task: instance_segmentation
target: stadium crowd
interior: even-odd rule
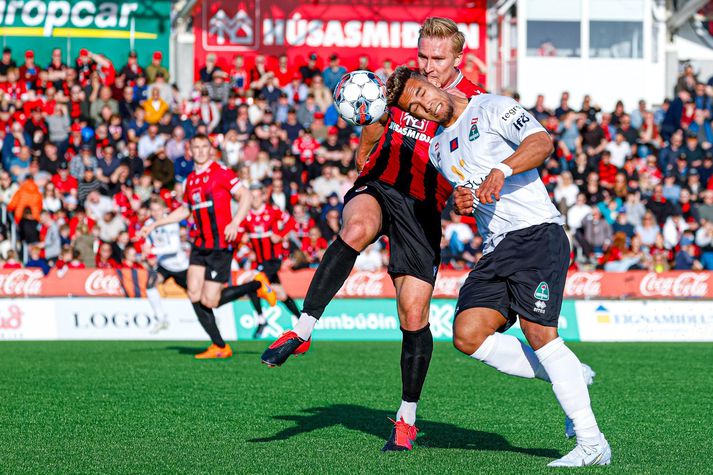
[[[339,229],[343,197],[358,175],[353,160],[360,133],[339,117],[332,103],[332,90],[346,71],[336,54],[324,59],[312,53],[301,66],[290,65],[286,55],[275,59],[257,55],[254,67],[246,68],[243,56],[236,56],[232,65],[220,64],[209,54],[189,97],[182,96],[172,82],[160,52],[153,53],[150,65],[140,66],[134,51],[119,70],[104,56],[82,48],[73,65],[63,63],[63,50],[54,50],[49,65],[36,64],[33,51],[27,50],[18,65],[7,47],[0,58],[0,138],[2,145],[0,176],[0,205],[11,214],[0,230],[0,268],[39,267],[48,272],[50,268],[121,267],[138,268],[153,265],[153,258],[137,233],[148,217],[147,202],[157,194],[174,210],[182,198],[183,183],[193,166],[187,151],[188,139],[203,132],[214,140],[216,159],[235,169],[244,183],[265,188],[273,205],[287,213],[282,232],[286,268],[314,267]],[[572,268],[624,270],[713,269],[713,81],[700,82],[691,67],[684,69],[673,98],[652,109],[643,100],[629,113],[620,101],[612,112],[601,110],[589,96],[577,108],[563,92],[556,110],[548,110],[541,95],[529,111],[548,128],[555,141],[555,152],[541,168],[542,179],[565,218],[573,246]],[[482,241],[472,219],[458,216],[447,208],[443,218],[442,267],[459,269],[471,267],[481,256]],[[382,240],[369,247],[357,260],[358,270],[378,270],[387,262],[388,242]],[[236,249],[234,267],[254,267],[254,256],[245,239]],[[22,247],[14,248],[8,238],[12,219]],[[394,66],[387,61],[375,71],[385,81]],[[182,236],[188,250],[192,227],[187,222]],[[463,71],[477,81],[480,71],[472,67]],[[361,57],[359,69],[370,69],[367,56]]]

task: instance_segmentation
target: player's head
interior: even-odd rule
[[[404,66],[399,66],[387,81],[387,101],[390,106],[395,106],[407,112],[416,118],[430,120],[442,124],[448,123],[453,118],[454,108],[452,96],[443,90],[428,82],[424,76],[415,72]]]
[[[462,60],[465,36],[458,28],[455,22],[451,19],[439,17],[430,17],[424,21],[419,31],[418,48],[418,64],[420,73],[425,76],[427,80],[438,87],[448,86],[456,78],[458,73],[457,68]]]
[[[155,196],[150,199],[149,207],[150,215],[152,219],[157,220],[164,216],[166,208],[166,203],[161,197]]]
[[[196,165],[202,165],[211,160],[213,147],[208,136],[203,134],[197,134],[190,140],[190,150],[192,158]]]
[[[250,185],[251,199],[251,207],[254,209],[258,209],[262,207],[265,202],[265,191],[262,185],[257,184],[257,185]]]

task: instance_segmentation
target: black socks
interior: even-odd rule
[[[213,344],[223,349],[226,345],[222,337],[218,328],[213,310],[207,307],[200,302],[192,302],[192,305],[198,318],[199,322],[209,336]]]
[[[349,246],[338,236],[326,251],[320,264],[310,284],[303,306],[303,312],[317,319],[321,317],[327,305],[334,297],[349,276],[359,252]]]
[[[423,387],[433,351],[433,339],[429,323],[423,328],[416,331],[408,331],[401,328],[403,335],[401,359],[402,387],[402,400],[409,402],[418,402]]]

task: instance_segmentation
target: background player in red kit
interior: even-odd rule
[[[287,295],[280,281],[278,273],[281,267],[284,252],[283,241],[284,237],[294,226],[294,220],[285,212],[266,202],[265,190],[260,184],[250,186],[251,198],[251,209],[242,224],[242,228],[255,254],[258,271],[265,274],[278,299],[297,317],[301,316],[299,310],[293,299]],[[251,293],[251,299],[258,316],[258,324],[255,334],[255,338],[259,338],[266,324],[262,311],[260,299],[256,298]]]
[[[428,322],[430,301],[440,259],[441,224],[439,215],[452,191],[451,186],[429,162],[428,146],[438,127],[437,123],[417,119],[393,106],[380,123],[364,127],[357,155],[357,167],[361,173],[352,189],[346,194],[342,228],[338,237],[327,250],[307,292],[302,313],[293,331],[286,332],[262,354],[262,361],[269,365],[281,365],[292,354],[307,352],[314,325],[351,272],[357,255],[382,234],[388,235],[391,248],[389,271],[396,290],[398,311],[403,337],[401,358],[402,400],[391,435],[383,450],[410,450],[416,435],[416,409],[433,351],[433,341]],[[428,18],[419,31],[418,52],[419,71],[434,85],[461,95],[470,97],[483,91],[465,78],[457,67],[461,63],[465,38],[452,20],[443,18]]]
[[[210,337],[213,344],[197,358],[224,358],[232,356],[232,349],[224,341],[217,326],[213,309],[250,292],[264,291],[267,284],[258,281],[264,277],[257,276],[255,281],[243,285],[224,288],[230,277],[230,266],[232,258],[231,243],[235,241],[241,223],[250,209],[250,192],[242,184],[234,172],[212,159],[214,150],[208,136],[198,134],[190,140],[190,151],[195,165],[194,170],[186,179],[183,204],[168,215],[144,227],[141,231],[142,236],[148,235],[154,228],[168,224],[180,222],[191,216],[198,230],[198,235],[192,246],[187,277],[187,293],[201,324]],[[232,216],[231,199],[237,200],[239,204],[236,214]]]

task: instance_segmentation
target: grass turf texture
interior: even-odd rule
[[[386,417],[392,418],[400,400],[399,343],[342,343],[317,341],[307,356],[292,359],[280,369],[269,369],[258,362],[266,342],[236,344],[237,356],[227,361],[196,361],[191,356],[201,349],[196,343],[131,342],[0,342],[0,472],[7,473],[377,473],[535,473],[552,471],[544,466],[574,447],[563,435],[563,417],[548,384],[506,376],[457,353],[448,343],[437,344],[419,411],[421,432],[415,452],[381,454],[380,450],[391,429]],[[590,471],[645,473],[702,473],[711,471],[713,429],[711,425],[713,344],[582,344],[571,344],[573,350],[599,373],[591,392],[597,417],[613,448],[613,466]]]

